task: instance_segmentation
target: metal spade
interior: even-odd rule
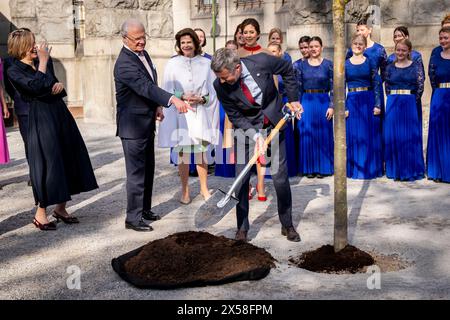
[[[198,210],[195,217],[195,223],[198,228],[205,228],[217,223],[230,211],[239,203],[239,200],[233,196],[233,194],[242,181],[245,176],[256,162],[259,156],[260,155],[255,153],[233,183],[227,192],[220,189],[216,190],[212,195]],[[284,117],[278,122],[274,129],[272,129],[269,136],[265,139],[264,144],[266,148],[269,145],[273,139],[279,132],[279,131],[289,119],[298,116],[299,111],[294,111],[293,107],[288,102],[285,108],[283,108]]]

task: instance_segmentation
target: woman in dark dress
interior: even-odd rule
[[[68,214],[66,210],[66,202],[71,200],[71,195],[89,191],[98,188],[87,150],[81,135],[74,120],[62,98],[66,95],[63,85],[59,83],[55,76],[47,67],[51,49],[45,42],[36,47],[34,35],[29,30],[18,29],[10,34],[8,40],[8,54],[15,59],[7,72],[8,78],[21,95],[24,100],[30,103],[28,138],[28,148],[30,168],[30,175],[35,201],[38,206],[33,223],[41,230],[56,230],[56,224],[48,220],[46,210],[48,206],[57,204],[52,214],[57,220],[61,220],[66,223],[79,223],[78,219]],[[35,64],[35,58],[39,58],[39,62]]]

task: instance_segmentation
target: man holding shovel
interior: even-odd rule
[[[267,146],[264,139],[264,134],[274,128],[283,117],[283,103],[274,82],[274,75],[282,75],[290,105],[299,116],[302,111],[302,107],[298,100],[298,88],[293,69],[289,62],[264,53],[255,54],[241,59],[237,53],[230,49],[224,48],[218,50],[213,56],[211,67],[217,77],[214,83],[215,89],[224,109],[235,129],[236,175],[241,172],[250,158],[252,151],[260,155],[260,161],[264,163],[264,156]],[[293,226],[292,221],[292,200],[286,162],[286,152],[284,138],[284,130],[281,130],[278,137],[273,143],[271,150],[271,173],[277,197],[278,214],[282,225],[281,232],[290,241],[300,242],[300,237]],[[250,173],[246,173],[236,190],[236,196],[239,202],[236,208],[237,218],[237,230],[235,239],[246,241],[249,224],[248,216],[249,206],[248,192]]]

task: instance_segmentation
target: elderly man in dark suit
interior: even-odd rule
[[[154,156],[155,120],[163,121],[162,106],[167,107],[173,104],[181,114],[192,108],[171,94],[158,87],[157,82],[157,74],[149,55],[145,50],[146,40],[145,28],[142,23],[135,19],[129,19],[123,23],[121,30],[124,45],[119,55],[114,68],[114,75],[117,105],[117,135],[121,138],[125,157],[127,180],[126,184],[127,194],[127,216],[124,227],[137,231],[153,231],[152,227],[146,223],[143,219],[153,221],[161,218],[151,211],[151,200],[153,184],[155,160]]]
[[[217,95],[234,128],[238,131],[235,135],[235,153],[237,157],[237,174],[242,171],[252,149],[261,156],[265,153],[263,133],[271,130],[283,117],[282,109],[283,105],[282,99],[275,85],[274,75],[282,75],[289,101],[295,110],[302,111],[302,107],[298,100],[298,88],[293,69],[290,63],[282,59],[263,53],[256,54],[240,59],[238,54],[230,49],[223,48],[218,50],[213,57],[211,67],[216,74],[217,78],[214,83]],[[281,232],[290,241],[300,241],[300,237],[293,226],[292,221],[292,200],[286,162],[286,153],[284,137],[284,130],[281,130],[277,141],[272,146],[271,153],[271,169],[272,178],[276,192],[279,218],[282,225]],[[249,207],[248,190],[250,173],[248,173],[236,193],[239,203],[237,207],[237,226],[236,239],[247,241],[247,234],[249,227],[248,213]],[[244,135],[245,139],[239,139],[239,137]],[[245,161],[242,160],[245,155]]]

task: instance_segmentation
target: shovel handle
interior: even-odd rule
[[[291,117],[289,115],[285,115],[277,124],[274,129],[272,129],[268,137],[265,139],[264,144],[264,145],[266,149],[276,135],[278,134],[280,130],[284,125],[289,117]],[[251,163],[252,165],[255,164],[259,156],[259,155],[255,153],[251,159],[250,158],[249,164]]]

